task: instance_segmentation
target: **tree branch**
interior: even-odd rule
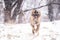
[[[60,5],[60,3],[52,3],[48,4],[35,8],[25,10],[22,12],[25,12],[29,11],[33,9],[39,9],[46,6],[50,6],[51,4]]]

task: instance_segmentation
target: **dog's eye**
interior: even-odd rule
[[[37,11],[36,13],[38,13]]]
[[[36,10],[34,13],[38,13]]]

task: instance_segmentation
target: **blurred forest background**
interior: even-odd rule
[[[0,23],[3,23],[7,22],[12,21],[16,23],[25,23],[23,22],[28,23],[30,19],[31,10],[34,9],[40,10],[41,14],[41,21],[48,22],[49,21],[60,20],[60,0],[0,0]]]

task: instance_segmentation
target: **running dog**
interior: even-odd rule
[[[41,13],[36,10],[33,9],[30,17],[30,23],[32,27],[32,32],[33,34],[38,33],[39,35],[39,33],[40,21]]]

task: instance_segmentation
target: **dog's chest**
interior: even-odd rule
[[[33,20],[35,25],[36,24],[38,23],[38,18],[34,18]]]

